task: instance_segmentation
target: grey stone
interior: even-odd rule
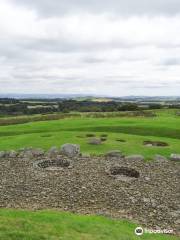
[[[148,198],[145,198],[145,197],[142,199],[144,203],[148,204],[152,201]]]
[[[110,151],[105,154],[106,157],[123,157],[123,155],[121,151],[117,150],[112,150],[114,151]]]
[[[144,177],[145,181],[150,181],[151,180],[150,177],[145,177],[145,179]]]
[[[8,157],[13,158],[17,157],[18,153],[16,151],[12,150],[8,152]]]
[[[180,218],[180,210],[176,210],[178,211],[174,211],[170,212],[170,214],[171,216],[176,218]]]
[[[18,156],[23,157],[27,158],[25,157],[29,158],[41,156],[44,154],[44,150],[40,149],[41,148],[37,149],[29,148],[23,148],[25,149],[20,149],[20,155]]]
[[[155,155],[154,158],[155,161],[159,163],[163,163],[168,162],[168,159],[165,157],[161,155]]]
[[[6,157],[6,152],[4,151],[0,151],[0,158],[2,158]]]
[[[52,158],[50,157],[56,157],[59,153],[59,151],[57,147],[56,146],[52,146],[54,147],[51,147],[47,153],[48,157]]]
[[[44,155],[44,150],[39,148],[37,149],[33,149],[32,152],[33,156],[36,157]]]
[[[96,138],[92,138],[90,139],[89,139],[88,143],[94,145],[100,145],[102,143],[101,140],[102,139]]]
[[[60,151],[63,155],[65,155],[69,157],[74,157],[79,155],[80,153],[80,146],[76,144],[71,144],[67,143],[67,144],[62,145]]]
[[[21,149],[20,152],[19,157],[26,158],[33,158],[33,149],[31,148],[23,148],[25,149]]]
[[[180,154],[171,154],[170,156],[170,160],[180,162]]]

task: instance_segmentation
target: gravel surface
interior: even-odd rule
[[[124,218],[131,219],[147,227],[157,227],[169,229],[173,229],[175,232],[179,232],[178,227],[180,223],[180,202],[179,173],[180,167],[179,163],[170,161],[161,161],[145,162],[141,160],[131,158],[109,157],[79,157],[69,158],[59,155],[51,159],[45,154],[38,157],[18,157],[10,158],[6,157],[0,159],[0,208],[41,209],[55,209],[64,210],[86,214],[96,214],[108,216],[115,218]],[[132,177],[120,174],[112,175],[112,168],[119,167],[133,169],[139,173],[138,177]],[[63,165],[59,164],[54,164],[58,161],[63,162]],[[47,162],[55,162],[51,165],[47,166]],[[45,165],[43,165],[42,161],[45,161]]]

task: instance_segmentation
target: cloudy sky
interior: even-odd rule
[[[130,95],[180,95],[180,0],[74,0],[0,0],[0,93],[54,93],[93,94],[121,96]]]

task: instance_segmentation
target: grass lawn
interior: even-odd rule
[[[168,157],[172,153],[180,153],[180,117],[175,116],[174,111],[168,110],[164,110],[162,111],[158,111],[158,117],[153,118],[133,117],[100,118],[74,117],[65,119],[50,121],[32,122],[24,124],[0,126],[0,150],[18,149],[24,147],[40,147],[46,150],[52,146],[59,146],[67,142],[80,144],[82,152],[94,154],[102,154],[110,150],[118,149],[123,151],[126,154],[143,154],[147,159],[152,158],[154,154],[161,154]],[[85,134],[92,133],[98,137],[102,134],[108,134],[107,140],[101,145],[89,145],[87,136]],[[143,146],[143,140],[161,141],[166,142],[170,145],[167,147],[151,147]],[[125,140],[125,142],[116,141],[119,139]]]
[[[134,229],[139,225],[132,223],[122,220],[112,220],[104,217],[96,216],[87,216],[77,215],[69,213],[50,211],[42,211],[32,212],[28,211],[16,210],[0,209],[0,239],[3,240],[135,240],[139,239],[150,240],[177,240],[178,238],[170,235],[152,234],[145,233],[144,235],[140,236],[135,236]]]

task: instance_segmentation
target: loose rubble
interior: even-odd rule
[[[101,214],[115,218],[123,218],[132,219],[149,228],[156,227],[172,229],[177,233],[179,224],[180,212],[179,179],[179,174],[180,166],[178,162],[168,160],[160,156],[156,156],[154,161],[145,162],[143,155],[134,155],[123,157],[121,152],[113,151],[105,156],[91,156],[83,154],[80,155],[80,149],[77,145],[73,147],[68,145],[59,149],[55,147],[46,152],[39,149],[26,148],[19,151],[0,151],[0,208],[7,208],[38,209],[54,209],[65,210],[85,214]]]

